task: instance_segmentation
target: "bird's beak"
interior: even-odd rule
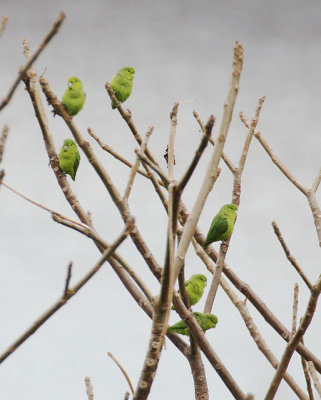
[[[68,147],[67,145],[64,145],[64,151],[67,151]]]
[[[74,83],[70,82],[68,84],[69,88],[72,88],[73,84]]]

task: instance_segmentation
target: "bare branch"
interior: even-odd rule
[[[5,125],[2,130],[1,136],[0,139],[0,164],[2,161],[3,155],[5,143],[8,135],[9,129],[10,128],[6,125]]]
[[[214,184],[218,166],[224,146],[234,107],[239,87],[239,82],[243,61],[243,48],[240,42],[236,42],[234,48],[233,68],[230,86],[226,102],[224,105],[224,110],[218,136],[218,141],[213,150],[212,157],[209,163],[207,171],[200,190],[190,215],[189,220],[185,223],[183,234],[177,250],[174,267],[174,280],[176,280],[180,269],[184,261],[185,256],[196,227],[196,225],[208,195]]]
[[[91,384],[90,378],[89,377],[85,377],[86,392],[87,394],[88,400],[94,400],[93,387]]]
[[[249,130],[243,149],[239,163],[238,167],[240,171],[244,170],[245,163],[250,145],[253,136],[257,125],[262,107],[265,100],[265,96],[264,96],[258,100],[258,106],[256,110],[255,116],[252,120],[250,125]]]
[[[33,54],[24,66],[20,68],[18,75],[7,95],[0,103],[0,111],[8,104],[17,87],[20,82],[24,77],[26,73],[32,65],[36,60],[55,34],[57,33],[61,25],[65,18],[65,13],[61,12],[50,30],[47,34],[43,39],[38,48]]]
[[[125,239],[130,233],[130,232],[135,226],[133,221],[130,223],[128,223],[124,231],[115,241],[103,254],[95,265],[76,285],[69,289],[66,295],[64,295],[33,323],[16,341],[12,343],[9,347],[0,357],[0,364],[6,359],[33,334],[53,315],[62,307],[67,303],[69,299],[75,295],[99,270],[106,260],[110,258],[113,253],[116,249]]]
[[[9,18],[6,16],[2,16],[0,22],[0,37],[1,37],[5,29]]]
[[[132,385],[131,381],[128,375],[125,370],[120,363],[113,355],[111,352],[107,352],[108,356],[114,361],[119,368],[123,374],[128,384],[133,395],[134,395],[134,389]]]
[[[220,284],[224,291],[237,309],[238,309],[251,336],[259,349],[275,369],[278,367],[279,362],[268,346],[251,316],[245,302],[239,298],[225,279],[221,275]],[[211,259],[207,255],[204,249],[193,238],[193,245],[197,255],[201,258],[207,269],[214,275],[215,266]],[[295,393],[299,399],[304,400],[308,400],[308,399],[304,392],[296,383],[290,374],[286,372],[284,376],[284,379]]]
[[[222,152],[221,156],[223,160],[232,173],[233,171],[234,173],[235,168],[230,159],[228,158],[224,152]],[[205,126],[198,113],[194,109],[193,114],[194,116],[197,121],[198,122],[203,133],[205,134]],[[209,138],[209,142],[214,146],[215,145],[215,141],[211,135]]]
[[[317,305],[318,298],[320,294],[321,290],[321,274],[316,284],[312,287],[311,292],[310,298],[306,310],[305,314],[296,332],[290,340],[287,345],[277,370],[274,376],[268,391],[265,397],[265,400],[272,400],[276,393],[282,378],[287,368],[293,354],[295,350],[310,324]]]
[[[176,132],[177,120],[177,116],[179,104],[177,101],[174,105],[172,110],[170,114],[171,123],[171,127],[169,140],[168,149],[168,158],[167,162],[168,166],[168,176],[171,181],[173,180],[173,171],[175,162],[174,147]]]
[[[73,135],[77,143],[85,154],[88,160],[95,170],[111,197],[125,223],[128,219],[132,218],[128,205],[122,198],[119,192],[113,183],[109,175],[102,164],[95,155],[89,143],[83,139],[81,134],[72,121],[72,119],[66,111],[63,105],[51,90],[46,80],[42,76],[39,80],[43,91],[47,99],[48,103],[52,105],[56,113],[62,116]],[[137,227],[130,233],[130,235],[136,247],[155,276],[160,276],[161,272],[161,269],[151,252],[146,245]]]
[[[212,129],[214,125],[215,121],[215,119],[212,115],[204,128],[204,134],[202,138],[199,146],[195,153],[195,154],[187,170],[184,174],[183,176],[178,183],[177,188],[178,192],[181,193],[184,189],[192,175],[205,149],[211,136]]]
[[[140,159],[137,155],[137,157],[136,161],[131,170],[130,178],[129,179],[123,198],[125,201],[129,201],[128,200],[130,193],[135,177],[135,176],[138,171],[140,164]],[[148,130],[143,141],[141,146],[140,151],[142,154],[144,153],[148,143],[149,138],[153,131],[154,127],[152,125]]]
[[[162,276],[160,293],[155,305],[152,328],[147,352],[135,394],[134,399],[144,400],[147,399],[153,383],[164,341],[164,337],[167,331],[170,306],[172,302],[173,288],[173,272],[174,254],[177,225],[177,208],[174,207],[175,186],[172,182],[169,186],[168,228],[168,237],[165,263]]]
[[[130,110],[124,111],[113,90],[109,82],[106,82],[105,87],[111,99],[116,105],[116,107],[123,118],[127,124],[133,134],[134,138],[140,146],[142,143],[142,139],[132,119]],[[148,149],[146,149],[145,152],[148,157],[153,163],[158,164],[157,162],[150,153]]]
[[[307,278],[299,264],[297,262],[293,255],[291,255],[290,251],[287,246],[278,226],[276,222],[274,221],[273,220],[272,225],[275,233],[282,247],[287,258],[301,277],[306,284],[309,289],[311,290],[313,285],[312,284],[308,278]]]
[[[66,278],[64,291],[63,295],[64,299],[67,295],[69,290],[69,286],[72,274],[72,262],[70,262],[67,269],[67,274]]]
[[[321,384],[318,377],[315,367],[312,361],[309,361],[308,363],[309,371],[312,377],[313,382],[316,390],[321,398]]]
[[[94,138],[101,148],[126,165],[130,168],[133,168],[133,164],[113,150],[110,146],[102,142],[100,138],[96,135],[90,127],[88,127],[87,130],[90,136]],[[148,174],[144,171],[140,169],[138,169],[138,173],[146,177],[147,178],[149,178]],[[162,185],[164,184],[160,181],[158,182]]]
[[[295,283],[294,288],[293,304],[292,321],[292,335],[294,335],[296,331],[297,323],[298,302],[299,287],[297,283]]]
[[[321,167],[320,169],[317,176],[316,177],[312,185],[312,191],[315,192],[316,192],[320,184],[321,178]]]

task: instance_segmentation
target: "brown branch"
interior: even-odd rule
[[[138,155],[135,163],[132,167],[130,176],[123,198],[125,201],[129,201],[128,200],[131,190],[136,174],[138,171],[140,164],[141,161]],[[141,153],[144,153],[148,143],[149,138],[153,131],[154,127],[152,126],[151,126],[146,133],[145,137],[142,143],[140,150]]]
[[[30,328],[20,336],[17,340],[12,343],[9,347],[0,357],[0,364],[7,358],[32,335],[53,315],[62,307],[97,273],[105,261],[110,258],[113,253],[117,247],[121,244],[130,233],[130,231],[135,227],[133,220],[132,223],[127,225],[123,232],[114,242],[103,254],[93,268],[74,286],[54,304],[32,324]]]
[[[100,138],[96,135],[90,127],[88,127],[87,130],[90,136],[94,138],[101,148],[126,165],[130,168],[133,168],[133,164],[113,150],[110,146],[102,142]],[[138,169],[138,173],[147,178],[149,178],[148,174],[144,171],[140,169]],[[158,182],[162,185],[164,184],[160,181]]]
[[[0,22],[0,37],[1,37],[5,29],[9,18],[6,16],[2,16]]]
[[[177,250],[174,267],[174,276],[175,280],[184,261],[185,256],[197,224],[201,212],[203,208],[208,195],[214,184],[218,166],[224,146],[232,116],[233,110],[239,88],[239,83],[243,62],[243,48],[240,42],[236,42],[234,48],[232,76],[226,102],[225,101],[223,115],[219,129],[217,145],[214,147],[211,159],[208,166],[202,185],[190,214],[189,220],[185,223],[183,234]]]
[[[250,285],[240,279],[236,273],[224,262],[224,267],[223,272],[230,281],[252,304],[263,317],[284,340],[289,341],[291,336],[291,334],[278,318],[271,311],[255,292]],[[313,361],[314,364],[317,370],[321,373],[321,361],[308,349],[303,344],[299,344],[296,351],[308,361]],[[181,201],[180,212],[180,222],[184,225],[189,218],[189,214],[183,203]],[[194,237],[199,245],[203,246],[205,239],[204,235],[200,231],[198,227],[196,227]],[[207,255],[216,263],[218,258],[218,254],[213,247],[207,247]]]
[[[107,352],[108,356],[114,361],[119,368],[123,374],[128,384],[133,395],[134,395],[134,389],[132,385],[131,381],[128,375],[125,370],[120,363],[113,355],[111,352]]]
[[[180,194],[184,189],[192,175],[204,151],[207,146],[215,121],[215,119],[212,115],[204,128],[204,134],[199,145],[191,162],[187,170],[184,174],[183,176],[180,180],[177,185],[177,189]]]
[[[320,294],[321,290],[321,274],[316,284],[312,287],[310,297],[306,311],[296,332],[293,336],[288,343],[284,352],[277,370],[272,380],[271,384],[267,393],[264,400],[272,400],[276,393],[283,376],[288,366],[293,354],[298,346],[300,341],[305,333],[311,322],[317,305],[318,298]]]
[[[88,400],[94,400],[93,389],[93,385],[92,387],[90,379],[89,377],[85,377],[86,392],[87,394]]]
[[[168,176],[171,181],[173,180],[173,171],[175,162],[174,147],[176,132],[177,120],[177,116],[179,104],[179,102],[175,102],[172,110],[170,114],[171,123],[171,127],[169,141],[167,149],[168,149],[167,163],[168,165]]]
[[[252,317],[245,302],[237,296],[228,283],[225,278],[221,276],[220,283],[221,286],[233,304],[238,310],[250,334],[258,348],[263,354],[272,366],[277,369],[279,362],[266,343]],[[204,249],[193,239],[193,245],[197,255],[199,256],[209,271],[214,275],[215,266],[211,259],[207,255]],[[308,399],[304,392],[296,383],[290,374],[286,372],[284,376],[284,379],[295,393],[299,399],[304,400],[308,400]]]
[[[319,380],[318,375],[315,369],[314,365],[312,361],[309,361],[308,363],[309,371],[311,375],[315,388],[321,399],[321,384]]]
[[[6,125],[5,125],[2,130],[2,132],[0,138],[0,164],[2,161],[3,155],[5,143],[8,135],[9,129],[10,128]]]
[[[233,164],[229,158],[228,158],[224,152],[222,152],[221,156],[223,160],[232,173],[233,171],[234,173],[235,168]],[[199,124],[202,132],[205,134],[205,126],[199,115],[195,109],[193,112],[193,114],[195,118]],[[209,138],[209,142],[214,146],[215,145],[215,141],[211,135]]]
[[[109,82],[106,82],[105,87],[109,95],[111,100],[116,104],[116,107],[123,118],[127,124],[133,134],[134,138],[140,146],[142,143],[142,139],[132,119],[131,113],[130,110],[124,111],[113,90]],[[148,149],[146,149],[145,152],[149,159],[150,158],[153,162],[153,163],[158,164],[157,162],[150,153]]]
[[[165,263],[162,276],[160,293],[155,305],[152,328],[147,352],[135,394],[134,399],[144,400],[148,397],[157,369],[164,341],[164,336],[167,330],[170,307],[172,300],[174,279],[173,272],[174,253],[175,247],[175,241],[177,226],[177,209],[174,208],[175,184],[170,184],[169,189],[168,225],[168,236]]]
[[[102,164],[98,159],[90,146],[89,142],[85,141],[61,102],[57,98],[54,93],[50,89],[46,79],[41,76],[39,80],[43,91],[47,99],[48,103],[52,105],[56,113],[60,115],[65,121],[80,148],[82,149],[88,160],[96,172],[110,195],[125,223],[130,218],[132,218],[127,202],[125,202],[112,181],[109,175]],[[151,252],[144,241],[137,227],[137,225],[130,235],[136,247],[155,276],[161,276],[161,269]]]
[[[301,358],[301,363],[303,370],[306,382],[306,384],[309,396],[309,400],[314,400],[314,396],[313,394],[311,378],[309,374],[308,365],[308,364],[304,358],[302,356]],[[303,336],[301,342],[304,343]]]
[[[70,262],[67,269],[67,274],[66,278],[64,291],[63,293],[63,297],[64,299],[67,295],[69,291],[69,286],[72,274],[72,262]]]
[[[22,67],[20,69],[17,77],[7,95],[0,103],[0,111],[8,104],[21,80],[24,78],[26,73],[39,56],[55,34],[57,33],[61,25],[65,18],[65,13],[61,12],[50,30],[47,34],[43,39],[38,48],[29,59],[26,64]]]
[[[316,192],[320,184],[321,180],[321,169],[320,167],[318,174],[315,179],[312,185],[312,191],[315,192]]]
[[[312,286],[313,286],[309,279],[307,278],[299,264],[297,262],[293,255],[291,255],[290,251],[286,244],[284,239],[276,222],[272,220],[272,225],[274,232],[276,235],[282,247],[287,258],[298,273],[301,277],[309,289],[311,290]]]
[[[292,335],[294,335],[296,331],[297,323],[298,302],[299,287],[297,283],[295,283],[294,288],[293,302],[292,315]]]

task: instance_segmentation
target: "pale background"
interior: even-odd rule
[[[91,141],[100,159],[122,192],[125,187],[129,171],[93,143],[86,132],[89,125],[106,142],[124,156],[134,161],[135,142],[117,111],[112,110],[104,85],[121,66],[130,65],[136,69],[133,94],[126,103],[141,134],[152,124],[156,127],[149,146],[162,164],[170,126],[169,113],[175,101],[194,100],[179,107],[175,175],[178,179],[185,169],[199,141],[199,128],[191,112],[196,108],[205,122],[211,113],[218,118],[213,134],[217,132],[229,83],[234,41],[239,40],[245,48],[245,62],[233,120],[227,141],[225,151],[236,164],[247,132],[237,115],[241,109],[253,117],[258,98],[267,95],[258,126],[274,150],[303,184],[310,186],[320,166],[320,125],[321,3],[314,1],[183,1],[153,0],[99,1],[35,1],[1,0],[0,14],[9,16],[9,23],[0,41],[1,76],[0,85],[1,98],[7,91],[24,59],[21,42],[26,37],[36,47],[60,11],[66,11],[67,17],[61,29],[35,65],[38,75],[43,73],[57,95],[62,96],[68,77],[75,75],[83,80],[87,98],[84,109],[73,119],[85,137]],[[94,386],[95,399],[122,399],[128,387],[118,368],[106,354],[111,351],[125,367],[135,387],[141,370],[150,333],[151,321],[137,306],[107,264],[90,283],[17,351],[0,366],[0,398],[8,400],[29,400],[86,399],[84,378],[89,375]],[[289,183],[272,163],[254,138],[243,176],[241,204],[235,229],[226,261],[242,279],[249,283],[277,316],[290,328],[294,282],[300,283],[299,314],[303,314],[308,298],[308,292],[286,259],[272,230],[271,221],[276,219],[292,252],[314,283],[320,272],[320,252],[311,213],[304,196]],[[48,214],[1,187],[0,192],[0,324],[0,353],[62,294],[68,261],[74,261],[73,283],[91,268],[100,256],[91,241],[53,222]],[[28,95],[21,84],[10,104],[0,115],[1,125],[8,124],[11,129],[1,167],[6,169],[6,182],[59,212],[74,217],[50,169],[39,127]],[[238,313],[220,288],[212,311],[220,318],[217,329],[208,332],[207,337],[244,392],[253,392],[258,400],[263,398],[274,372],[251,339]],[[118,212],[82,153],[76,182],[71,184],[83,207],[91,211],[96,229],[111,243],[124,226]],[[138,176],[131,197],[130,207],[140,230],[159,263],[163,263],[166,232],[166,216],[149,183]],[[189,367],[184,357],[167,340],[167,349],[163,351],[150,399],[194,399],[194,391]],[[223,204],[231,201],[232,177],[222,163],[222,173],[201,215],[199,226],[206,233],[213,216]],[[120,251],[157,294],[158,284],[128,238]],[[248,302],[249,307],[267,342],[279,358],[286,345]],[[210,155],[210,145],[183,197],[188,207],[192,206]],[[230,400],[231,395],[204,358],[211,398]],[[52,118],[50,108],[46,106],[57,152],[65,138],[72,136],[60,117]],[[305,338],[306,345],[320,357],[320,306]],[[186,276],[206,270],[190,250],[186,265]],[[301,385],[305,386],[299,359],[296,355],[288,368]],[[294,399],[294,393],[283,382],[276,399]],[[203,310],[201,302],[194,310]],[[178,321],[174,313],[170,322]]]

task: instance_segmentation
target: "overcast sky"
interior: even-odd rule
[[[169,114],[175,101],[182,101],[178,115],[175,178],[179,179],[198,145],[200,133],[192,112],[195,108],[205,122],[212,113],[217,119],[213,134],[217,135],[230,78],[234,41],[240,41],[244,48],[244,65],[239,92],[225,150],[234,163],[238,162],[247,131],[237,115],[242,109],[251,119],[260,96],[266,96],[258,128],[277,154],[301,183],[310,187],[320,167],[320,128],[321,2],[292,0],[291,1],[143,0],[107,1],[99,0],[57,1],[1,0],[0,14],[9,16],[8,25],[0,40],[0,98],[6,93],[23,63],[22,40],[27,37],[34,50],[60,12],[65,11],[67,17],[60,30],[35,64],[37,75],[44,74],[54,92],[61,98],[70,75],[82,78],[87,96],[84,108],[73,120],[90,143],[122,194],[130,171],[98,147],[87,134],[87,126],[118,152],[134,162],[136,144],[128,128],[116,110],[112,110],[104,86],[121,66],[130,65],[136,70],[132,95],[124,105],[132,111],[134,120],[142,136],[152,124],[155,128],[149,147],[165,169],[163,156],[168,140],[170,125]],[[29,400],[86,399],[84,377],[89,376],[94,387],[95,399],[122,399],[128,387],[118,368],[107,355],[108,350],[122,363],[135,387],[143,364],[152,323],[131,298],[108,264],[59,312],[0,366],[0,398],[8,400]],[[277,221],[290,249],[310,279],[315,282],[320,272],[320,251],[311,213],[304,196],[281,173],[254,138],[243,175],[241,203],[237,221],[226,261],[244,281],[251,285],[280,320],[290,329],[294,283],[299,282],[299,317],[304,313],[309,293],[285,258],[271,226],[272,219]],[[1,186],[0,191],[0,322],[1,353],[62,294],[68,262],[74,262],[72,284],[85,274],[99,259],[99,253],[90,240],[52,221],[50,215]],[[10,103],[0,115],[0,128],[6,123],[10,128],[2,166],[6,172],[5,181],[40,202],[70,217],[76,217],[64,197],[50,168],[41,133],[29,96],[21,83]],[[220,319],[216,329],[208,332],[207,337],[244,392],[253,392],[258,400],[263,398],[274,372],[249,335],[238,313],[220,288],[212,310]],[[91,210],[94,226],[107,241],[112,242],[123,228],[122,218],[82,152],[76,180],[71,186],[85,210]],[[137,177],[129,204],[139,229],[159,264],[164,260],[166,237],[166,215],[150,185],[144,178]],[[195,398],[189,365],[168,339],[150,397],[154,400],[183,398],[187,400]],[[199,226],[205,234],[213,217],[221,205],[231,201],[232,176],[222,163],[222,171],[199,220]],[[159,293],[157,283],[129,238],[118,251],[145,280],[153,294]],[[194,202],[212,150],[209,146],[182,198],[190,210]],[[248,306],[265,339],[277,357],[282,355],[285,344],[248,302]],[[204,358],[211,398],[229,400],[232,396]],[[72,135],[60,117],[54,118],[45,102],[50,127],[58,153],[64,139]],[[320,306],[305,339],[306,346],[320,357]],[[186,277],[196,272],[210,275],[190,248],[186,262]],[[299,358],[295,355],[288,369],[304,389],[305,384]],[[283,382],[276,399],[293,399],[293,393]],[[173,312],[169,322],[175,323],[179,317]],[[193,310],[201,311],[205,302],[201,302]]]

